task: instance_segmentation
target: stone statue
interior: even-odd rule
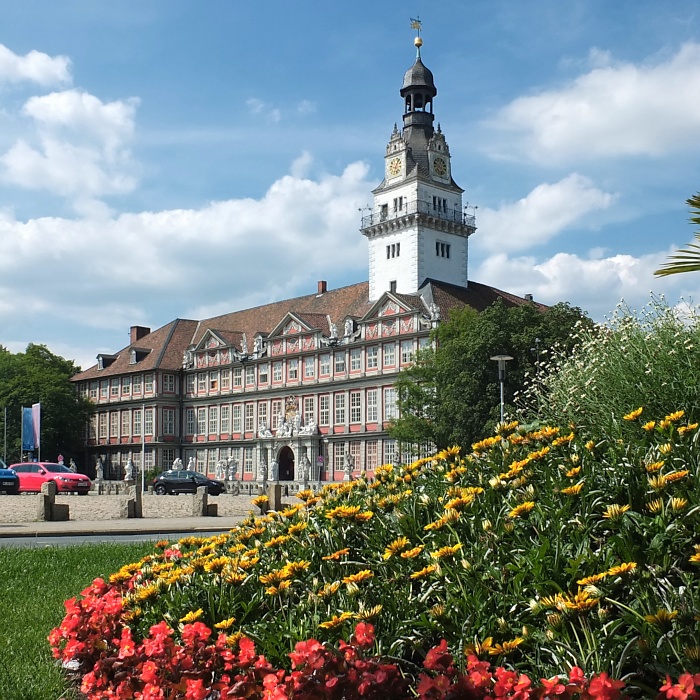
[[[77,466],[73,458],[71,458],[69,463],[69,467],[67,468],[71,469],[69,470],[75,473],[77,472]]]
[[[261,421],[259,425],[258,432],[258,436],[261,438],[269,438],[273,436],[267,425],[266,421]]]
[[[436,303],[432,302],[429,307],[429,311],[430,317],[431,322],[439,322],[441,317],[440,313],[440,309]]]
[[[226,462],[221,458],[216,465],[215,476],[217,480],[224,481],[226,474]]]
[[[98,456],[96,464],[96,481],[102,481],[104,478],[104,468],[102,458]]]
[[[185,369],[191,368],[194,364],[194,355],[192,349],[188,348],[183,354],[182,366]]]
[[[352,319],[346,319],[345,324],[344,335],[345,337],[349,337],[353,335],[354,329],[354,325]]]
[[[285,418],[280,424],[276,432],[276,437],[291,437],[293,432],[293,424]]]
[[[330,325],[330,338],[336,340],[338,339],[338,331],[337,327],[335,323],[331,322]]]
[[[268,470],[267,463],[265,457],[262,457],[260,465],[260,479],[263,484],[266,484],[268,476]]]
[[[279,462],[274,458],[271,462],[270,475],[270,479],[273,481],[278,481],[279,477]],[[265,464],[266,470],[267,472],[267,467]]]
[[[318,427],[315,421],[311,419],[308,424],[300,428],[299,435],[316,435],[318,432]]]
[[[175,459],[174,460],[172,464],[172,470],[174,470],[179,471],[184,469],[183,463],[182,459],[179,457]]]
[[[344,458],[344,476],[343,481],[349,481],[353,480],[353,473],[355,465],[354,459],[350,453],[346,451]]]
[[[254,338],[254,352],[258,357],[262,355],[263,349],[263,342],[261,337],[259,336],[258,336]]]
[[[227,479],[231,482],[235,481],[237,470],[237,464],[233,457],[229,457],[227,464]]]
[[[133,481],[135,477],[135,466],[133,462],[131,457],[129,457],[125,469],[124,481]]]
[[[292,426],[291,435],[298,434],[300,433],[301,421],[301,416],[297,413],[294,417],[292,422]]]
[[[248,355],[248,350],[247,339],[245,335],[244,335],[242,340],[241,347],[241,351],[242,355]]]
[[[303,482],[306,483],[310,480],[311,463],[307,455],[305,453],[301,459],[301,474]]]
[[[195,471],[196,469],[196,462],[194,457],[190,457],[188,461],[187,468],[187,469],[191,471]]]

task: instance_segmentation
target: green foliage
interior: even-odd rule
[[[634,436],[629,442],[610,441],[549,426],[529,430],[514,424],[499,426],[500,433],[475,444],[472,453],[461,459],[455,447],[401,468],[385,465],[375,472],[376,481],[342,482],[326,486],[320,499],[310,491],[299,494],[304,502],[245,522],[228,534],[208,538],[190,537],[118,572],[111,580],[124,593],[125,621],[139,641],[152,626],[164,620],[172,627],[197,620],[235,635],[246,634],[274,664],[282,664],[297,641],[314,638],[331,643],[348,636],[360,618],[376,625],[378,653],[416,664],[443,637],[459,659],[468,649],[537,677],[550,677],[579,664],[586,673],[604,672],[654,686],[665,673],[700,672],[696,617],[700,614],[700,472],[697,424],[688,424],[681,410],[669,416],[649,416],[645,411],[627,419]]]
[[[70,379],[79,369],[73,363],[50,352],[45,346],[30,344],[24,353],[14,354],[0,346],[0,421],[4,415],[3,408],[7,407],[8,463],[21,460],[21,406],[28,407],[35,403],[41,403],[41,458],[54,460],[62,453],[67,462],[73,457],[78,465],[82,462],[84,429],[92,409],[89,400],[77,395]]]
[[[508,354],[515,360],[508,362],[504,391],[506,405],[511,405],[513,395],[522,387],[527,373],[537,370],[538,362],[545,358],[550,348],[559,347],[565,352],[573,346],[572,331],[577,323],[590,328],[592,323],[579,308],[560,303],[543,311],[531,304],[511,308],[499,301],[479,314],[469,307],[455,311],[433,332],[434,347],[420,354],[415,364],[400,374],[397,383],[401,415],[390,430],[392,437],[404,443],[431,443],[440,448],[455,444],[468,445],[492,429],[500,418],[500,388],[496,363],[488,358],[498,354]]]
[[[530,377],[530,384],[517,401],[526,419],[534,416],[546,421],[569,421],[608,437],[619,437],[625,429],[625,423],[619,418],[642,405],[653,415],[667,415],[680,405],[686,407],[692,420],[700,417],[700,318],[692,308],[682,310],[671,308],[662,298],[652,298],[651,302],[638,313],[621,304],[604,326],[582,326],[576,331],[577,344],[569,351],[559,348],[553,352],[547,364],[547,371]]]
[[[681,249],[674,255],[670,257],[668,262],[663,265],[660,269],[655,271],[655,276],[663,276],[700,271],[700,245],[691,243],[686,249]],[[687,203],[691,209],[691,214],[690,222],[700,226],[700,192],[687,200]],[[700,241],[700,232],[696,232],[695,236],[696,240]]]
[[[61,621],[64,612],[63,601],[85,587],[97,576],[102,576],[126,562],[143,555],[153,544],[139,543],[134,545],[112,544],[59,548],[51,547],[35,549],[0,548],[0,570],[2,574],[2,595],[0,599],[0,637],[3,641],[0,656],[0,697],[4,700],[51,700],[74,697],[66,688],[66,680],[60,668],[52,658],[46,642],[48,632]]]

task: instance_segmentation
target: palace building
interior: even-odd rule
[[[513,306],[533,302],[468,279],[468,241],[476,230],[474,212],[463,206],[462,190],[452,178],[450,149],[439,124],[435,128],[433,106],[437,91],[432,74],[420,58],[421,38],[416,38],[417,54],[414,65],[405,73],[400,93],[403,103],[403,128],[394,127],[385,153],[385,177],[374,191],[374,207],[361,219],[361,233],[369,240],[369,281],[331,290],[323,280],[307,295],[202,320],[176,320],[156,330],[132,326],[129,346],[115,353],[98,355],[97,364],[72,378],[80,392],[94,401],[95,410],[86,435],[86,463],[90,471],[100,459],[107,478],[120,478],[129,458],[139,467],[169,469],[176,457],[211,475],[224,461],[237,465],[236,480],[259,483],[265,476],[298,487],[301,483],[338,480],[402,458],[386,429],[397,416],[396,376],[430,340],[430,331],[455,308],[469,305],[479,312],[498,299]]]

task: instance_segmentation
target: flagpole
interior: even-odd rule
[[[145,402],[142,406],[142,440],[141,477],[141,481],[142,493],[144,492],[145,482],[145,409]]]

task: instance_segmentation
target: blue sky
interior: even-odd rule
[[[382,178],[384,146],[402,113],[401,82],[415,55],[409,17],[419,15],[423,23],[423,61],[433,71],[438,91],[433,109],[450,145],[454,179],[465,189],[464,200],[478,207],[476,232],[470,243],[470,278],[549,303],[568,300],[601,321],[622,298],[635,309],[648,302],[650,291],[666,295],[670,303],[700,298],[700,274],[659,280],[652,275],[671,252],[694,239],[685,200],[700,189],[700,12],[691,0],[548,1],[447,0],[410,6],[398,1],[340,3],[214,0],[144,0],[101,2],[90,0],[0,0],[0,344],[16,352],[36,342],[87,367],[99,352],[113,352],[127,345],[129,325],[161,326],[174,318],[199,318],[314,291],[320,278],[335,287],[367,279],[367,243],[359,232],[359,208],[371,202],[371,191]]]

